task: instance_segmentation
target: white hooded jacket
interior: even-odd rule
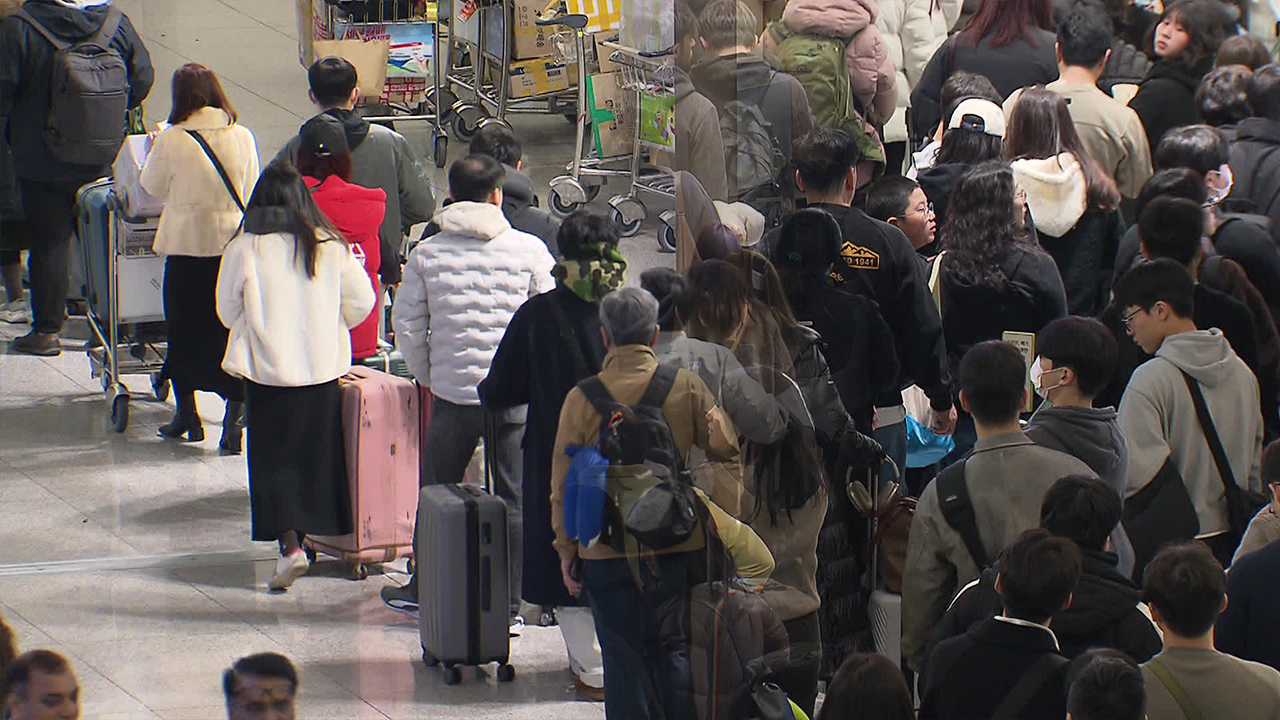
[[[961,11],[963,0],[880,0],[876,25],[881,31],[888,45],[890,58],[896,71],[897,107],[882,131],[884,143],[907,141],[909,133],[906,121],[906,112],[910,105],[910,94],[936,50],[948,36],[949,28],[953,26]]]
[[[1052,158],[1015,160],[1011,164],[1016,182],[1026,191],[1028,207],[1037,232],[1056,238],[1062,237],[1076,225],[1088,208],[1088,187],[1080,164],[1071,153],[1063,153]]]
[[[556,261],[537,237],[512,229],[501,208],[487,203],[457,202],[442,209],[433,219],[441,232],[420,242],[410,255],[393,309],[393,324],[398,344],[414,377],[441,399],[459,405],[479,405],[478,384],[487,376],[491,361],[513,315],[528,298],[555,288],[552,272]]]

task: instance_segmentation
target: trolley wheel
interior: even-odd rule
[[[368,566],[362,563],[356,562],[351,565],[351,579],[355,581],[362,581],[368,578],[369,572]]]
[[[593,202],[599,195],[604,185],[584,185],[583,189],[586,195],[588,202]]]
[[[443,670],[443,677],[446,685],[456,685],[460,683],[462,679],[462,673],[461,668],[451,665],[446,665]]]
[[[578,119],[576,111],[574,112],[567,112],[562,115],[570,124],[576,124]]]
[[[497,673],[497,680],[504,683],[513,681],[516,675],[514,667],[508,663],[503,663],[498,666]]]
[[[478,124],[473,125],[468,124],[464,116],[460,112],[452,118],[451,125],[454,134],[459,140],[466,141],[470,141],[478,131]]]
[[[615,208],[610,210],[610,218],[617,226],[620,234],[624,237],[632,237],[638,232],[643,222],[643,218],[639,218],[629,223],[625,219],[620,211]]]
[[[109,421],[112,428],[116,433],[124,433],[128,426],[129,420],[129,396],[126,394],[119,394],[111,401],[111,405],[109,411]]]
[[[165,402],[169,396],[170,392],[170,385],[167,379],[164,378],[163,374],[159,372],[155,372],[150,375],[151,385],[156,399],[161,402]]]
[[[442,169],[446,167],[447,162],[448,144],[448,136],[442,130],[439,135],[435,136],[433,143],[433,157],[435,165],[438,169]]]
[[[564,218],[579,210],[584,206],[580,203],[566,202],[562,200],[559,194],[553,191],[550,197],[550,204],[552,213],[560,218]]]
[[[422,662],[428,667],[434,668],[440,665],[441,662],[424,649],[422,653]]]
[[[666,253],[675,253],[677,250],[676,230],[671,226],[664,223],[658,236],[659,251]]]

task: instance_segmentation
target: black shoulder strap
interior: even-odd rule
[[[245,206],[238,192],[221,162],[207,142],[199,133],[187,128],[186,133],[195,140],[210,160],[241,213],[245,213]]]
[[[942,514],[947,523],[960,535],[979,571],[989,567],[990,563],[979,533],[975,511],[972,505],[966,480],[967,458],[945,470],[936,477],[937,492]]]
[[[110,6],[103,23],[98,32],[87,40],[82,42],[92,42],[105,47],[109,46],[117,31],[122,21],[123,13],[116,7]],[[80,43],[73,43],[57,36],[50,31],[24,9],[19,9],[12,14],[25,21],[59,51],[64,50]]]
[[[992,716],[993,720],[1011,720],[1027,716],[1021,712],[1051,677],[1055,673],[1069,662],[1064,656],[1056,653],[1044,655],[1031,666],[1019,679],[1009,693],[995,710]]]
[[[674,387],[678,373],[678,369],[671,365],[659,364],[656,369],[649,385],[636,407],[648,407],[661,410],[668,396]]]
[[[103,48],[109,47],[120,26],[123,16],[122,10],[114,6],[109,6],[107,15],[104,20],[103,24],[96,35],[91,39]]]
[[[1198,382],[1183,370],[1183,375],[1193,400],[1200,425],[1215,461],[1225,490],[1229,493],[1233,486],[1237,485],[1235,478],[1224,448],[1220,439]]]
[[[12,15],[26,22],[31,26],[43,37],[58,50],[62,50],[71,46],[69,42],[56,36],[37,20],[24,8],[20,8]]]
[[[579,382],[577,386],[600,416],[607,420],[610,415],[618,406],[617,402],[598,376],[591,376]]]

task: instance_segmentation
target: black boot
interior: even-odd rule
[[[187,442],[199,442],[205,440],[205,434],[197,410],[194,392],[176,394],[178,408],[175,417],[170,423],[159,428],[158,433],[161,437],[172,439],[180,439],[185,433]]]
[[[222,434],[219,444],[220,453],[230,455],[239,455],[242,451],[242,432],[243,402],[235,401],[227,401],[222,426]]]

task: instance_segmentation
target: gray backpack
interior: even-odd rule
[[[130,90],[128,65],[120,52],[110,45],[124,17],[119,9],[111,7],[99,31],[89,38],[71,43],[54,35],[25,10],[19,10],[13,15],[26,21],[55,48],[50,90],[50,108],[43,134],[44,141],[55,159],[68,164],[95,166],[110,165],[115,159],[125,135]]]

